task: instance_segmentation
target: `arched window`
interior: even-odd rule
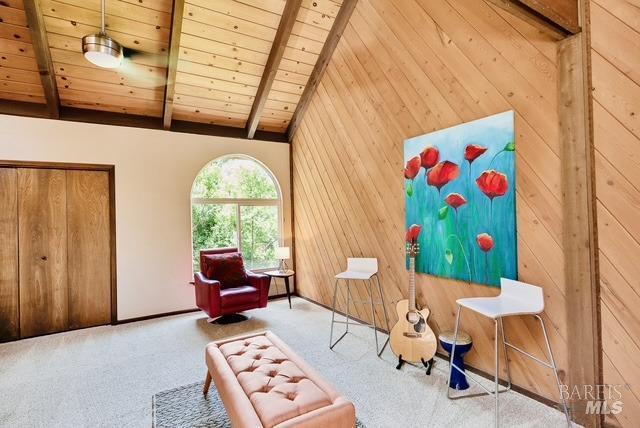
[[[246,156],[235,155],[218,158],[206,165],[200,172],[194,182],[191,193],[192,211],[192,233],[194,270],[199,271],[199,250],[206,248],[238,247],[243,252],[246,268],[257,270],[277,267],[278,263],[274,256],[275,247],[281,246],[282,216],[281,192],[277,181],[270,171],[259,162]]]

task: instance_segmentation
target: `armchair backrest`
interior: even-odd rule
[[[236,248],[225,248],[221,249],[211,249],[201,250],[200,254],[201,272],[207,279],[218,280],[222,289],[238,287],[247,285],[247,275],[244,266],[242,255]]]
[[[205,257],[206,255],[219,254],[234,253],[238,252],[238,248],[234,247],[226,247],[228,248],[205,249],[200,250],[200,271],[206,274],[206,262]]]

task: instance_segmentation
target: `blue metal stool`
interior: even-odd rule
[[[467,381],[464,371],[464,355],[471,349],[473,345],[471,337],[465,332],[459,331],[456,343],[455,350],[453,357],[453,363],[460,368],[460,371],[456,370],[451,371],[449,382],[449,387],[458,390],[465,390],[469,388],[469,384]],[[454,338],[454,331],[447,331],[449,332],[444,332],[439,335],[439,341],[444,350],[450,355],[453,346]]]

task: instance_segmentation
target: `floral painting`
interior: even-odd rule
[[[408,139],[404,143],[406,218],[407,228],[415,224],[423,227],[418,242],[420,249],[415,266],[417,272],[499,287],[500,277],[517,279],[517,247],[515,201],[515,146],[514,113],[510,111],[439,131]]]

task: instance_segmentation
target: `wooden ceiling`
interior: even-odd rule
[[[125,47],[125,57],[119,69],[98,68],[87,61],[82,54],[82,36],[99,32],[101,0],[0,0],[0,113],[168,129],[178,131],[286,141],[293,135],[358,0],[106,0],[106,32]],[[486,0],[538,20],[544,28],[551,22],[561,34],[579,30],[574,15],[576,0],[561,0],[562,8],[550,0]]]
[[[342,0],[106,0],[106,33],[124,46],[126,55],[119,69],[103,69],[92,64],[83,57],[81,37],[100,31],[100,0],[0,0],[0,99],[44,105],[50,101],[57,105],[46,110],[52,118],[67,111],[88,110],[161,120],[164,128],[171,129],[178,121],[244,129],[251,139],[256,131],[285,134],[321,55],[330,56],[332,52],[322,51],[330,34],[339,39],[342,29],[333,26],[342,8]],[[35,35],[44,42],[42,49],[32,43]],[[343,0],[350,12],[355,0]]]
[[[18,101],[45,104],[45,95],[39,74],[26,14],[24,8],[23,0],[2,0],[0,4],[0,98]]]

